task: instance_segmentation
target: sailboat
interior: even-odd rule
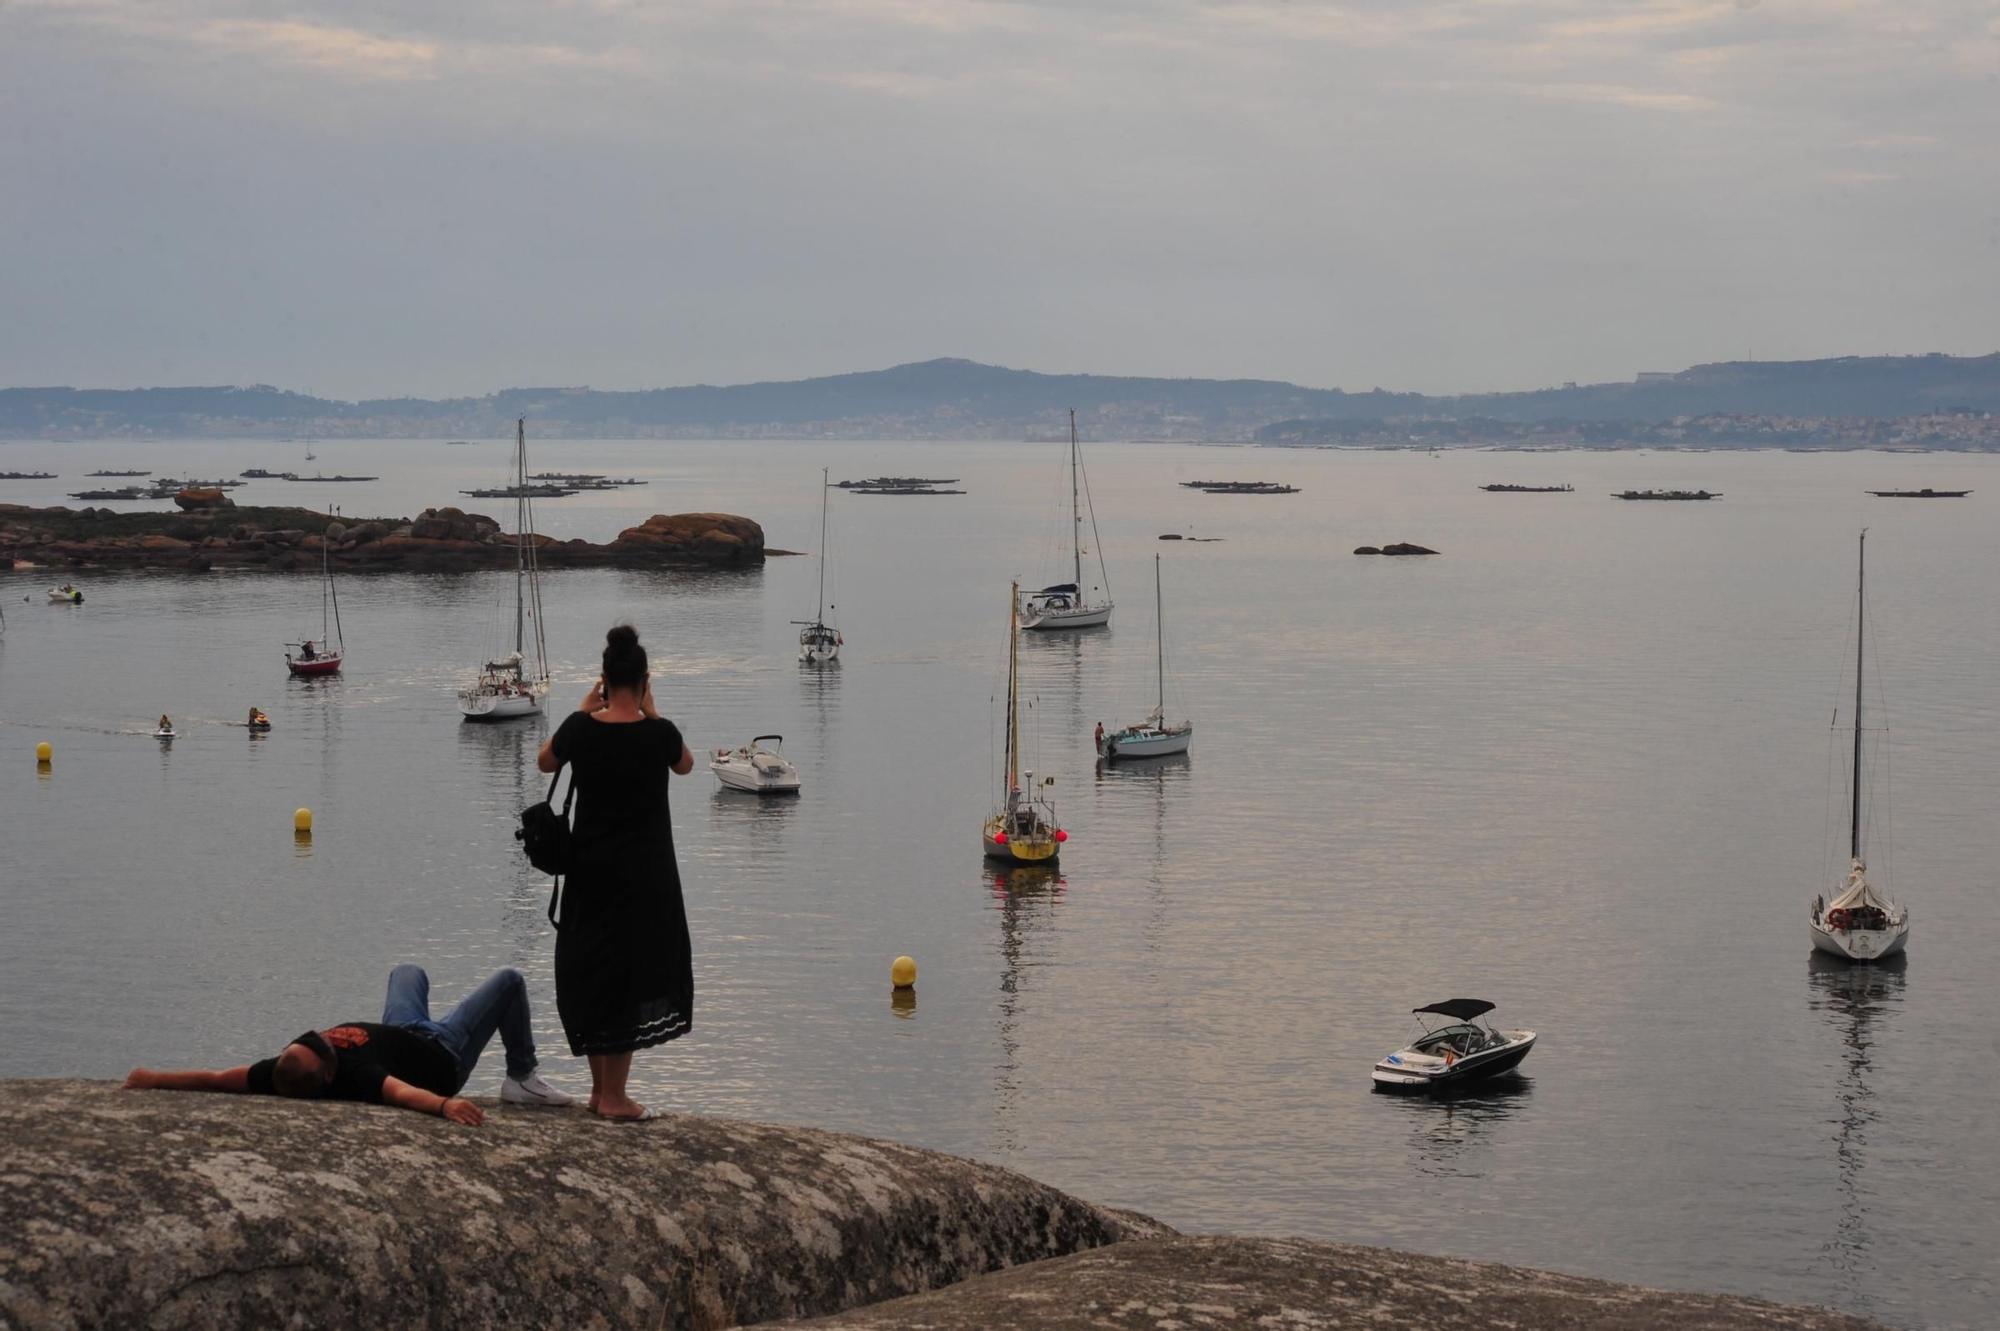
[[[1019,863],[1053,863],[1067,835],[1057,823],[1053,802],[1044,793],[1054,782],[1046,777],[1038,788],[1033,772],[1019,772],[1018,647],[1021,624],[1020,589],[1017,581],[1010,586],[1005,762],[1005,794],[1001,806],[986,820],[982,833],[982,850],[987,857]]]
[[[1080,455],[1074,409],[1070,413],[1070,451],[1072,490],[1073,577],[1071,582],[1053,585],[1029,594],[1023,602],[1020,627],[1032,631],[1063,630],[1107,625],[1114,605],[1108,593],[1108,579],[1099,548],[1100,584],[1087,594],[1082,587],[1081,536],[1083,513],[1079,500]],[[1097,536],[1092,513],[1093,539]]]
[[[799,636],[799,660],[809,664],[825,664],[837,660],[844,639],[837,629],[825,622],[825,615],[828,608],[825,597],[825,584],[827,541],[827,500],[829,492],[829,469],[823,469],[822,490],[822,524],[819,555],[819,597],[815,618],[810,621],[792,621],[803,628]]]
[[[1097,741],[1098,755],[1109,762],[1122,759],[1160,757],[1185,753],[1190,749],[1194,728],[1191,721],[1167,723],[1164,709],[1164,630],[1160,556],[1156,555],[1156,612],[1158,616],[1158,643],[1156,657],[1158,688],[1155,708],[1140,722],[1111,733],[1102,733]]]
[[[511,654],[485,664],[475,682],[459,691],[459,708],[467,721],[497,721],[539,715],[550,686],[539,584],[537,548],[533,532],[532,500],[526,492],[527,480],[524,418],[517,418],[517,451],[516,536],[517,566],[514,644]],[[532,617],[537,670],[531,676],[525,669],[526,623]]]
[[[344,638],[341,632],[336,589],[331,573],[330,558],[331,543],[323,529],[320,535],[322,559],[322,632],[317,640],[306,638],[285,646],[297,649],[286,653],[287,667],[293,676],[322,676],[339,673],[344,659]]]
[[[1817,950],[1849,961],[1876,962],[1896,955],[1906,948],[1911,923],[1907,909],[1892,902],[1870,883],[1863,855],[1862,818],[1862,713],[1865,646],[1865,528],[1861,534],[1857,600],[1857,652],[1850,801],[1849,867],[1845,881],[1831,903],[1817,895],[1810,907],[1811,941]]]

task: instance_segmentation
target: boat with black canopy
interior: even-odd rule
[[[1375,1089],[1387,1092],[1422,1092],[1463,1086],[1515,1069],[1531,1051],[1537,1037],[1532,1030],[1500,1030],[1484,1019],[1497,1005],[1484,999],[1454,998],[1413,1009],[1423,1033],[1408,1045],[1388,1055],[1374,1066],[1372,1077]]]

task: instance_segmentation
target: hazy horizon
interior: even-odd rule
[[[498,3],[468,13],[434,5],[16,0],[0,4],[0,220],[10,261],[0,269],[0,382],[16,385],[272,384],[335,399],[478,396],[514,384],[630,389],[790,380],[951,356],[1054,373],[1274,379],[1315,387],[1466,393],[1609,381],[1711,361],[1991,350],[2000,278],[2000,20],[1978,3],[1530,0],[1010,3],[868,0]]]

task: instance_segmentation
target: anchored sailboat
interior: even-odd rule
[[[323,529],[320,535],[322,559],[322,631],[318,639],[305,638],[285,645],[296,650],[285,653],[288,669],[293,676],[319,676],[337,674],[341,669],[344,658],[344,638],[341,632],[336,589],[331,572],[330,559],[331,543]]]
[[[838,630],[824,621],[828,606],[826,602],[827,533],[827,509],[829,469],[823,469],[822,488],[822,524],[819,555],[819,593],[815,618],[810,621],[792,621],[803,628],[799,636],[799,660],[809,664],[826,664],[837,660],[844,639]]]
[[[509,655],[486,663],[474,683],[459,690],[459,707],[465,721],[496,721],[532,716],[541,712],[549,684],[536,543],[533,529],[532,500],[527,491],[525,418],[517,419],[517,538],[517,569],[513,651]],[[526,625],[532,617],[537,668],[531,676],[525,669]]]
[[[1857,647],[1850,804],[1849,867],[1845,881],[1832,903],[1817,895],[1810,908],[1811,939],[1816,950],[1851,961],[1872,962],[1892,957],[1906,948],[1910,926],[1909,912],[1880,893],[1869,881],[1863,854],[1862,784],[1862,716],[1865,645],[1865,528],[1860,537],[1860,567],[1857,586]]]
[[[1010,586],[1005,763],[1005,789],[1001,807],[984,822],[981,847],[988,857],[1020,863],[1053,863],[1068,834],[1058,826],[1052,800],[1044,794],[1054,781],[1046,777],[1038,788],[1033,772],[1019,772],[1018,649],[1021,619],[1019,582]]]
[[[1070,411],[1070,460],[1071,464],[1073,577],[1070,583],[1056,584],[1028,594],[1021,608],[1020,625],[1024,630],[1043,631],[1093,627],[1107,625],[1113,608],[1100,547],[1097,552],[1100,569],[1100,584],[1086,591],[1082,584],[1081,539],[1084,511],[1080,504],[1079,480],[1082,472],[1074,409]],[[1098,542],[1092,511],[1093,543]]]
[[[1140,722],[1111,733],[1102,733],[1097,742],[1098,754],[1107,761],[1132,758],[1163,757],[1187,752],[1190,747],[1194,728],[1191,721],[1167,723],[1164,709],[1164,626],[1160,558],[1156,555],[1156,612],[1158,616],[1158,641],[1156,660],[1158,685],[1155,708]]]

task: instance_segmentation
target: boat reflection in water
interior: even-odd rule
[[[1432,1177],[1477,1178],[1486,1176],[1481,1149],[1491,1142],[1532,1096],[1534,1081],[1518,1073],[1511,1073],[1455,1091],[1441,1090],[1425,1096],[1371,1097],[1391,1112],[1411,1113],[1411,1167],[1417,1173]]]
[[[1831,1143],[1839,1207],[1833,1233],[1821,1249],[1826,1264],[1840,1288],[1822,1301],[1869,1316],[1874,1302],[1871,1291],[1878,1272],[1872,1257],[1867,1215],[1875,1194],[1863,1179],[1869,1132],[1879,1117],[1872,1080],[1873,1046],[1881,1031],[1896,1018],[1904,997],[1908,959],[1906,953],[1869,966],[1856,966],[1818,951],[1809,955],[1809,1007],[1825,1020],[1839,1041],[1839,1072],[1835,1087],[1836,1108]]]
[[[1036,935],[1043,933],[1066,892],[1066,879],[1054,864],[1025,865],[989,865],[984,877],[1001,922],[1000,952],[1001,968],[996,1023],[1001,1058],[996,1062],[994,1083],[995,1149],[1007,1155],[1023,1145],[1014,1122],[1020,1099],[1020,1029],[1024,975],[1036,962]]]

